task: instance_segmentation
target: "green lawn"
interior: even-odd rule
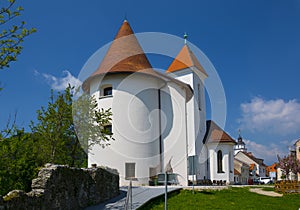
[[[278,210],[276,209],[285,210],[283,209],[292,210],[298,210],[300,207],[300,194],[293,194],[285,195],[282,197],[271,197],[249,192],[249,187],[240,188],[232,187],[234,188],[218,191],[213,190],[199,191],[195,191],[195,194],[192,194],[192,191],[186,190],[182,190],[179,192],[174,192],[169,195],[168,204],[168,209],[173,210],[182,210],[186,209],[190,210],[197,209],[254,209]],[[154,210],[159,209],[164,209],[164,197],[163,196],[153,200],[149,203],[139,209],[145,210],[152,209]],[[269,191],[271,189],[265,189]]]

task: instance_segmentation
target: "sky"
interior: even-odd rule
[[[10,69],[0,70],[0,81],[3,89],[0,93],[1,106],[0,119],[0,128],[4,128],[10,116],[17,112],[17,126],[27,128],[31,120],[36,121],[36,110],[47,105],[51,88],[57,91],[62,91],[69,82],[78,83],[77,78],[86,61],[101,47],[112,41],[124,19],[126,17],[135,32],[160,32],[182,37],[186,31],[189,42],[198,47],[209,59],[214,66],[221,80],[225,91],[227,112],[225,129],[233,138],[237,138],[239,128],[246,143],[246,147],[258,157],[265,159],[266,164],[272,164],[276,160],[276,154],[286,155],[294,141],[300,138],[300,96],[298,83],[300,76],[300,0],[291,0],[287,1],[277,0],[242,0],[215,0],[199,1],[185,0],[159,1],[155,0],[149,1],[125,0],[104,1],[94,0],[85,1],[81,0],[59,0],[44,1],[33,0],[18,2],[25,9],[20,20],[25,20],[28,27],[35,27],[37,32],[26,39],[23,45],[24,49],[17,62],[11,64]],[[166,69],[172,60],[160,56],[148,55],[149,60],[155,68]]]

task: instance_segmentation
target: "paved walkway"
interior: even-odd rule
[[[252,192],[268,196],[277,197],[281,197],[284,195],[275,192],[273,191],[264,191],[263,189],[259,188],[250,188],[250,192]]]
[[[133,187],[132,190],[132,195],[133,209],[136,209],[151,199],[159,196],[164,194],[165,190],[164,186],[158,186],[154,187],[146,186],[144,187]],[[85,209],[87,210],[101,210],[106,209],[117,210],[124,209],[125,199],[126,201],[127,188],[129,187],[121,187],[120,190],[120,195],[117,197],[105,202],[95,206],[92,206]],[[169,192],[181,189],[183,187],[177,186],[168,186],[168,192]]]

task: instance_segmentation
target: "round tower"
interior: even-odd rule
[[[162,136],[167,134],[162,129],[162,118],[161,109],[166,107],[171,111],[170,106],[166,106],[166,97],[162,98],[162,89],[168,89],[168,83],[173,84],[174,79],[153,70],[151,65],[142,49],[127,20],[125,20],[119,30],[115,38],[99,66],[93,74],[85,80],[82,86],[83,90],[96,98],[98,103],[98,108],[111,109],[112,115],[112,120],[111,124],[107,126],[113,134],[114,141],[110,141],[110,145],[104,148],[99,145],[93,146],[88,155],[88,165],[95,164],[102,165],[117,169],[120,174],[120,185],[127,185],[129,180],[134,180],[133,185],[148,185],[151,178],[159,173],[163,172],[164,160],[164,144]],[[193,93],[188,85],[177,80],[174,84],[178,90],[183,92],[182,101],[188,101],[192,97]],[[165,112],[170,114],[170,119],[177,119],[172,116],[173,112]],[[179,123],[183,124],[181,120]]]

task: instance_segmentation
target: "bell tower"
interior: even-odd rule
[[[207,157],[203,154],[200,153],[203,148],[203,143],[202,141],[205,135],[206,129],[206,117],[205,94],[205,90],[204,81],[208,76],[206,72],[194,54],[191,50],[187,42],[187,36],[185,33],[184,38],[184,45],[181,50],[171,64],[167,70],[166,73],[178,80],[179,80],[189,85],[192,89],[194,94],[191,100],[187,102],[186,107],[187,136],[187,151],[189,158],[189,171],[193,171],[194,178],[198,179],[202,179],[207,175],[204,174],[205,168],[205,163],[204,159]]]
[[[239,151],[246,152],[247,152],[247,150],[244,142],[242,138],[240,128],[239,131],[239,135],[237,143],[234,148],[234,155],[236,155]]]

